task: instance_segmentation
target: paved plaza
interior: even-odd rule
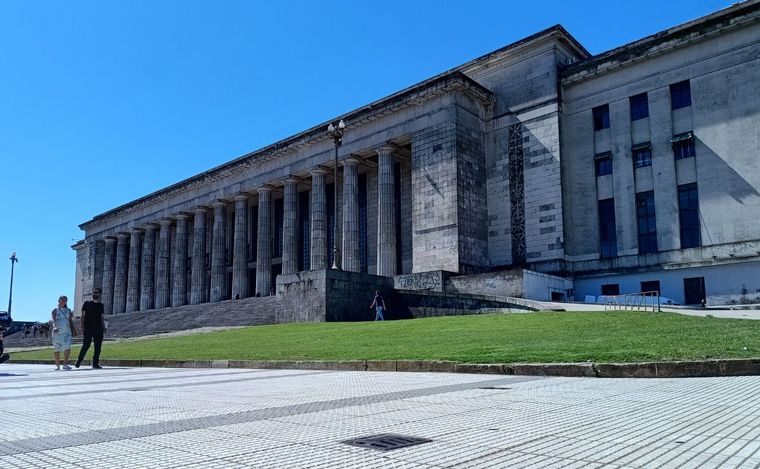
[[[396,467],[400,468],[483,467],[760,467],[760,377],[657,379],[552,378],[486,375],[282,370],[114,368],[55,371],[51,365],[10,365],[0,367],[0,466],[5,468],[168,467],[218,468],[269,467]],[[380,434],[394,434],[431,440],[422,444],[384,451],[348,445],[343,441]]]

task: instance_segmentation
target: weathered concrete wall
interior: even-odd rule
[[[326,270],[314,270],[278,276],[276,280],[276,293],[281,305],[277,311],[276,322],[280,323],[295,322],[323,322],[327,321],[326,306]]]
[[[477,295],[460,295],[445,293],[418,291],[400,291],[398,294],[399,304],[403,304],[405,309],[401,314],[411,318],[436,317],[443,316],[477,314],[511,311],[527,311],[528,309],[520,305]]]
[[[393,278],[366,274],[359,274],[350,272],[326,270],[326,289],[327,321],[358,321],[373,320],[375,316],[375,311],[369,307],[373,300],[375,291],[380,291],[385,298],[388,315],[387,319],[396,319],[398,305],[394,304],[393,287]]]
[[[443,271],[429,271],[403,275],[394,276],[394,288],[405,290],[414,290],[433,291],[440,292],[444,291],[445,283],[451,273]]]
[[[573,288],[573,280],[529,270],[523,270],[523,280],[524,298],[540,301],[552,301],[552,293],[556,293],[560,295],[562,300],[570,300],[574,299],[569,295]]]
[[[293,322],[358,321],[374,319],[374,312],[370,315],[369,307],[372,302],[375,290],[379,290],[386,298],[390,298],[394,278],[328,269],[302,272],[294,274],[277,276],[277,296],[280,300],[277,312],[277,323]]]
[[[486,273],[473,275],[451,276],[446,280],[445,289],[446,292],[458,292],[472,294],[478,294],[504,296],[523,298],[525,294],[523,279],[523,269],[512,269],[506,271]]]

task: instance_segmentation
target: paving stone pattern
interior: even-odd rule
[[[510,377],[459,374],[393,373],[284,370],[108,368],[98,371],[83,368],[68,373],[39,365],[4,365],[0,373],[0,400],[4,406],[0,419],[0,465],[5,468],[172,467],[202,468],[293,467],[431,468],[456,467],[754,467],[760,466],[760,377],[637,380],[568,378]],[[386,452],[350,446],[341,442],[355,438],[388,433],[430,439],[430,442]]]

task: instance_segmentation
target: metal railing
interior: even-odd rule
[[[661,312],[659,291],[648,291],[646,292],[631,293],[619,295],[603,295],[605,310],[643,311]]]

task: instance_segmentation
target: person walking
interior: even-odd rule
[[[63,366],[63,370],[70,370],[69,361],[72,337],[76,335],[76,331],[73,320],[73,314],[67,305],[67,297],[62,295],[58,300],[58,306],[51,312],[53,326],[52,341],[53,345],[56,370],[60,370],[61,358],[61,351],[64,355]]]
[[[94,342],[94,351],[92,361],[92,369],[102,369],[99,363],[102,343],[105,329],[104,324],[105,318],[103,305],[100,301],[101,293],[101,288],[95,288],[92,292],[92,301],[85,301],[82,307],[82,315],[81,320],[83,331],[83,342],[75,367],[79,368],[92,342]]]
[[[376,312],[375,321],[384,321],[384,313],[386,306],[384,300],[379,291],[375,291],[375,295],[372,304],[370,305],[370,309],[375,308]]]

